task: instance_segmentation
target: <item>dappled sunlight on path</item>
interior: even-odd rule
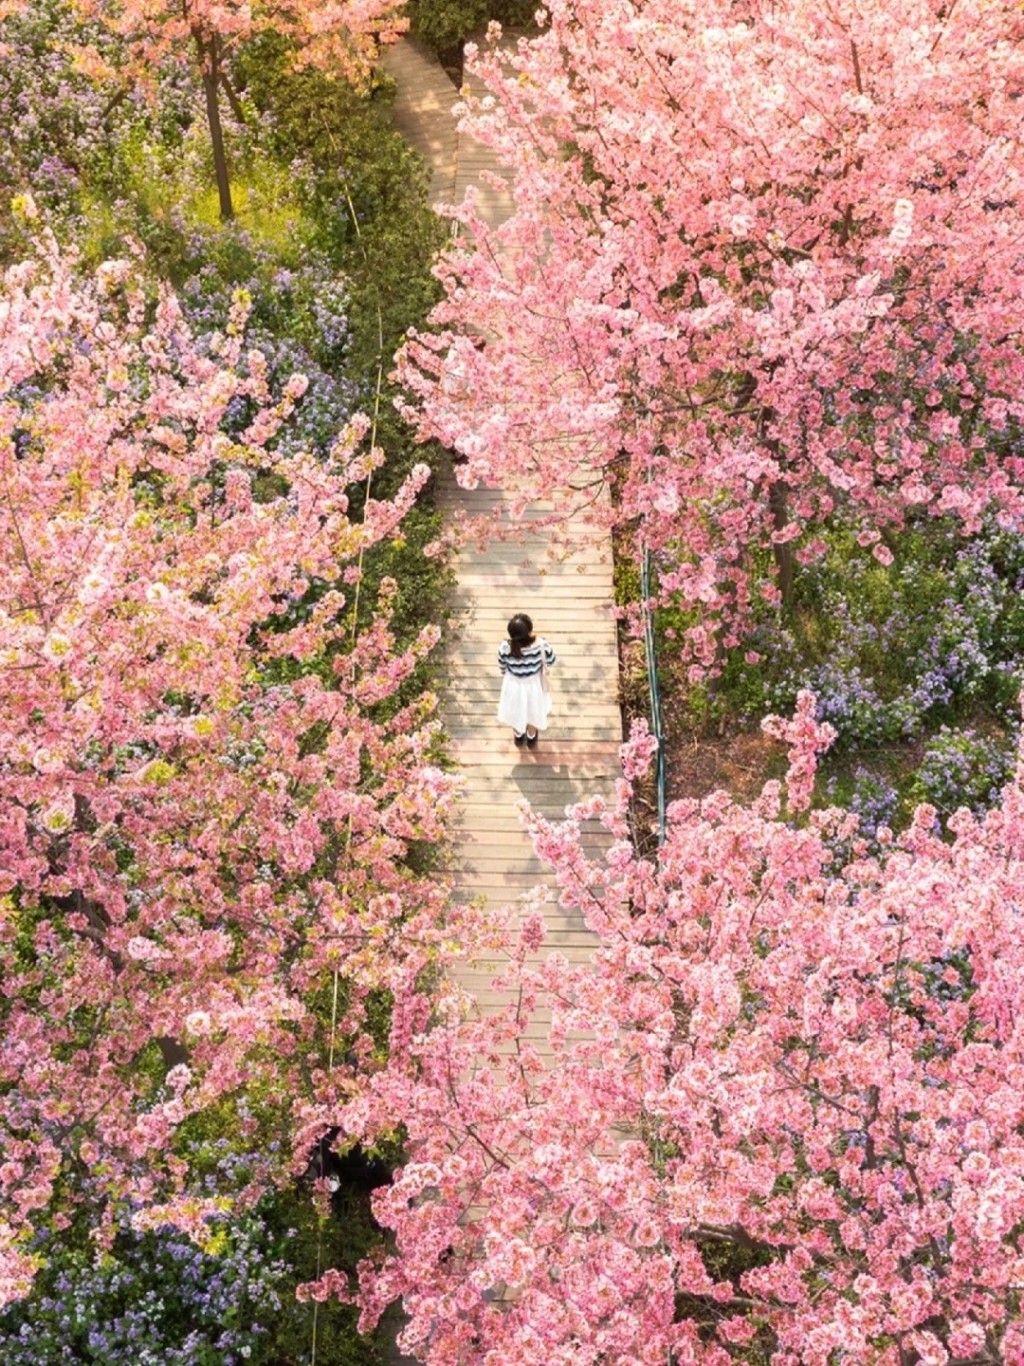
[[[578,913],[561,910],[551,881],[519,824],[518,805],[524,798],[542,815],[559,818],[569,804],[597,792],[609,794],[617,772],[621,735],[611,544],[608,534],[585,524],[582,513],[558,529],[530,523],[553,508],[533,508],[511,538],[464,545],[454,562],[458,585],[452,605],[453,626],[448,645],[444,719],[467,784],[455,837],[452,867],[461,899],[481,898],[495,915],[542,882],[551,886],[544,911],[548,936],[543,953],[555,948],[574,961],[585,961],[593,943]],[[451,109],[460,96],[439,64],[408,39],[388,51],[383,64],[396,83],[395,125],[432,166],[432,203],[459,202],[470,184],[478,189],[477,211],[491,227],[511,213],[511,199],[486,183],[486,173],[498,169],[491,151],[456,131]],[[496,653],[510,615],[525,611],[556,650],[559,662],[552,672],[553,717],[535,750],[514,747],[510,730],[495,720],[500,683]],[[450,521],[490,519],[507,532],[509,497],[494,490],[462,490],[452,479],[441,489],[441,505]],[[457,975],[484,1010],[498,1006],[503,998],[491,988],[492,966],[468,963]],[[584,828],[584,847],[599,848],[609,837],[596,825]],[[553,543],[557,539],[581,542],[571,554]]]
[[[547,889],[544,911],[546,938],[539,955],[557,951],[576,964],[588,960],[595,944],[578,911],[560,908],[552,874],[541,864],[519,822],[519,805],[525,800],[541,815],[559,819],[568,805],[596,793],[610,795],[619,767],[621,725],[611,543],[609,533],[585,524],[583,512],[556,527],[542,525],[553,508],[530,508],[521,524],[511,523],[508,496],[489,489],[463,490],[451,479],[440,489],[440,504],[450,524],[489,521],[501,534],[480,544],[466,537],[453,562],[458,584],[452,599],[446,655],[445,724],[466,783],[454,835],[451,864],[458,899],[480,901],[497,920],[526,893]],[[457,132],[451,110],[460,96],[438,63],[407,39],[387,51],[383,65],[396,84],[395,125],[431,165],[431,203],[459,203],[471,183],[478,189],[477,212],[493,227],[512,211],[509,197],[480,178],[496,166],[489,151]],[[511,731],[495,720],[501,681],[496,656],[509,617],[518,611],[531,615],[538,633],[551,640],[559,661],[550,678],[555,709],[535,750],[514,747]],[[507,998],[491,984],[500,963],[466,961],[455,971],[458,983],[483,1013],[502,1008]],[[583,824],[582,846],[592,853],[607,845],[609,835],[594,821]],[[546,1020],[538,1015],[525,1034],[544,1050]],[[391,1363],[405,1362],[392,1338]],[[568,554],[566,541],[579,544]]]
[[[464,548],[454,562],[458,583],[452,606],[454,621],[448,652],[444,717],[467,785],[456,835],[453,868],[461,897],[482,897],[495,913],[540,882],[553,883],[519,825],[517,806],[525,798],[538,813],[558,819],[569,804],[597,792],[608,793],[618,773],[618,749],[621,738],[615,622],[610,611],[613,593],[611,548],[592,541],[573,555],[548,556],[550,534],[525,525],[520,539]],[[501,681],[495,657],[509,617],[518,610],[531,615],[537,633],[550,640],[559,660],[551,679],[555,711],[535,750],[514,747],[510,730],[495,719]],[[552,889],[545,907],[547,938],[543,952],[556,949],[572,961],[585,961],[593,944],[578,912],[562,910]],[[475,516],[488,515],[503,495],[483,490],[468,492],[451,483],[443,491],[442,505]],[[502,996],[492,990],[486,965],[465,965],[458,978],[485,1010],[501,1004]],[[584,847],[594,851],[608,840],[597,823],[584,826]]]

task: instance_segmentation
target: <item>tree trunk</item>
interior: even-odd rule
[[[778,583],[783,605],[788,606],[792,599],[794,580],[794,559],[792,542],[773,543],[773,553],[777,569]],[[771,509],[774,529],[781,532],[788,524],[788,484],[783,480],[776,480],[769,489],[769,505]]]
[[[792,543],[787,541],[783,543],[773,543],[773,554],[776,566],[778,584],[783,607],[788,606],[792,599],[795,567]],[[773,481],[768,490],[769,505],[774,531],[780,532],[789,524],[788,505],[789,486],[784,477]],[[761,409],[758,421],[758,435],[765,448],[769,450],[778,462],[780,469],[784,469],[781,443],[770,434],[770,426],[776,414],[771,407],[766,406]],[[774,362],[769,370],[774,371]]]
[[[100,117],[100,122],[104,124],[110,116],[127,97],[128,93],[127,89],[121,88],[113,94],[102,111]]]
[[[216,37],[205,40],[200,32],[193,30],[197,48],[206,100],[206,104],[219,198],[221,219],[226,222],[234,217],[227,162],[218,102],[218,89],[220,82],[220,73]]]
[[[243,125],[247,123],[245,113],[238,96],[226,72],[221,68],[219,72],[219,78],[226,95],[234,117],[238,123]]]
[[[190,1056],[189,1050],[179,1041],[168,1036],[159,1036],[154,1039],[160,1051],[165,1067],[169,1070],[175,1066],[188,1063]]]

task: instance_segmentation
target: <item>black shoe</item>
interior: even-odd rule
[[[525,733],[519,734],[514,732],[514,742],[517,747],[521,747],[527,740]]]
[[[536,746],[539,736],[539,732],[535,732],[533,736],[526,736],[526,743],[529,748],[533,748]]]

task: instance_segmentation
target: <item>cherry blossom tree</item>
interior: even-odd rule
[[[778,782],[747,807],[720,793],[672,807],[668,840],[653,860],[635,854],[627,826],[628,781],[610,806],[595,799],[570,810],[562,825],[525,812],[538,851],[556,870],[562,906],[579,910],[596,938],[592,966],[573,969],[558,953],[543,954],[543,917],[526,913],[506,961],[507,1010],[484,1020],[452,1014],[414,1040],[347,1113],[351,1133],[368,1133],[396,1112],[405,1117],[410,1162],[374,1201],[378,1219],[395,1232],[395,1255],[363,1270],[364,1325],[400,1294],[408,1317],[404,1348],[429,1366],[469,1362],[636,1363],[752,1361],[823,1366],[838,1360],[893,1366],[1023,1362],[1024,1097],[1024,798],[1019,777],[983,821],[960,810],[943,839],[931,808],[919,807],[908,831],[872,857],[857,836],[856,817],[838,810],[807,812],[816,755],[832,738],[803,693],[795,719],[771,727],[791,748],[786,812]],[[613,838],[603,859],[582,852],[580,823],[599,817]],[[653,744],[641,730],[624,750],[628,778],[641,772]],[[344,1277],[331,1272],[309,1294],[349,1293]],[[545,1053],[530,1019],[550,1011]]]
[[[821,553],[820,526],[837,511],[852,519],[864,543],[887,561],[886,536],[912,515],[954,516],[970,532],[988,510],[1020,524],[1021,319],[1024,48],[1015,0],[643,0],[551,0],[540,36],[471,60],[490,92],[468,102],[463,124],[508,166],[516,213],[498,230],[479,221],[470,198],[456,214],[468,230],[438,266],[446,296],[433,314],[433,331],[413,337],[401,370],[421,434],[438,437],[465,457],[459,477],[579,499],[610,485],[614,516],[659,554],[662,589],[703,614],[687,640],[697,670],[711,670],[756,590],[758,558],[773,549],[778,574],[761,577],[766,596],[789,592],[795,560]]]
[[[362,423],[342,434],[329,461],[278,450],[275,437],[304,390],[303,376],[270,395],[262,354],[244,350],[245,300],[238,299],[229,329],[204,349],[193,341],[172,293],[146,293],[133,260],[109,261],[85,281],[49,242],[36,258],[8,269],[0,290],[0,779],[0,1303],[25,1292],[33,1271],[32,1229],[65,1225],[78,1194],[101,1235],[125,1201],[143,1222],[175,1222],[199,1235],[214,1199],[197,1195],[178,1134],[193,1116],[216,1113],[254,1141],[275,1132],[287,1141],[254,1177],[252,1194],[308,1157],[309,1142],[328,1126],[327,1108],[355,1091],[381,1045],[367,1030],[367,1010],[393,993],[397,1029],[422,973],[438,959],[444,933],[444,882],[413,871],[410,842],[440,839],[456,780],[436,767],[432,694],[403,705],[395,695],[438,637],[430,625],[403,646],[391,626],[396,584],[382,580],[371,622],[355,635],[364,553],[395,535],[429,470],[419,465],[391,503],[367,495],[361,520],[349,520],[347,488],[370,481],[381,452],[359,453]]]
[[[122,67],[103,58],[94,46],[78,54],[81,64],[100,78],[151,80],[157,66],[169,59],[197,63],[204,90],[222,218],[233,217],[228,165],[220,116],[219,95],[224,89],[238,114],[242,111],[228,78],[226,63],[234,46],[268,31],[293,44],[297,64],[317,66],[358,84],[366,80],[380,44],[395,40],[407,25],[400,16],[401,0],[285,0],[274,4],[263,0],[116,0],[72,0],[82,17],[102,23],[119,39],[126,61]]]

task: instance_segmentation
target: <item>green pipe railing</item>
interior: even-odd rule
[[[656,782],[658,825],[658,847],[663,846],[666,836],[666,797],[667,787],[665,750],[661,711],[661,702],[658,681],[653,612],[651,606],[650,579],[650,552],[645,546],[641,559],[641,589],[646,663],[649,687],[651,726],[653,735],[657,743],[656,764]]]

